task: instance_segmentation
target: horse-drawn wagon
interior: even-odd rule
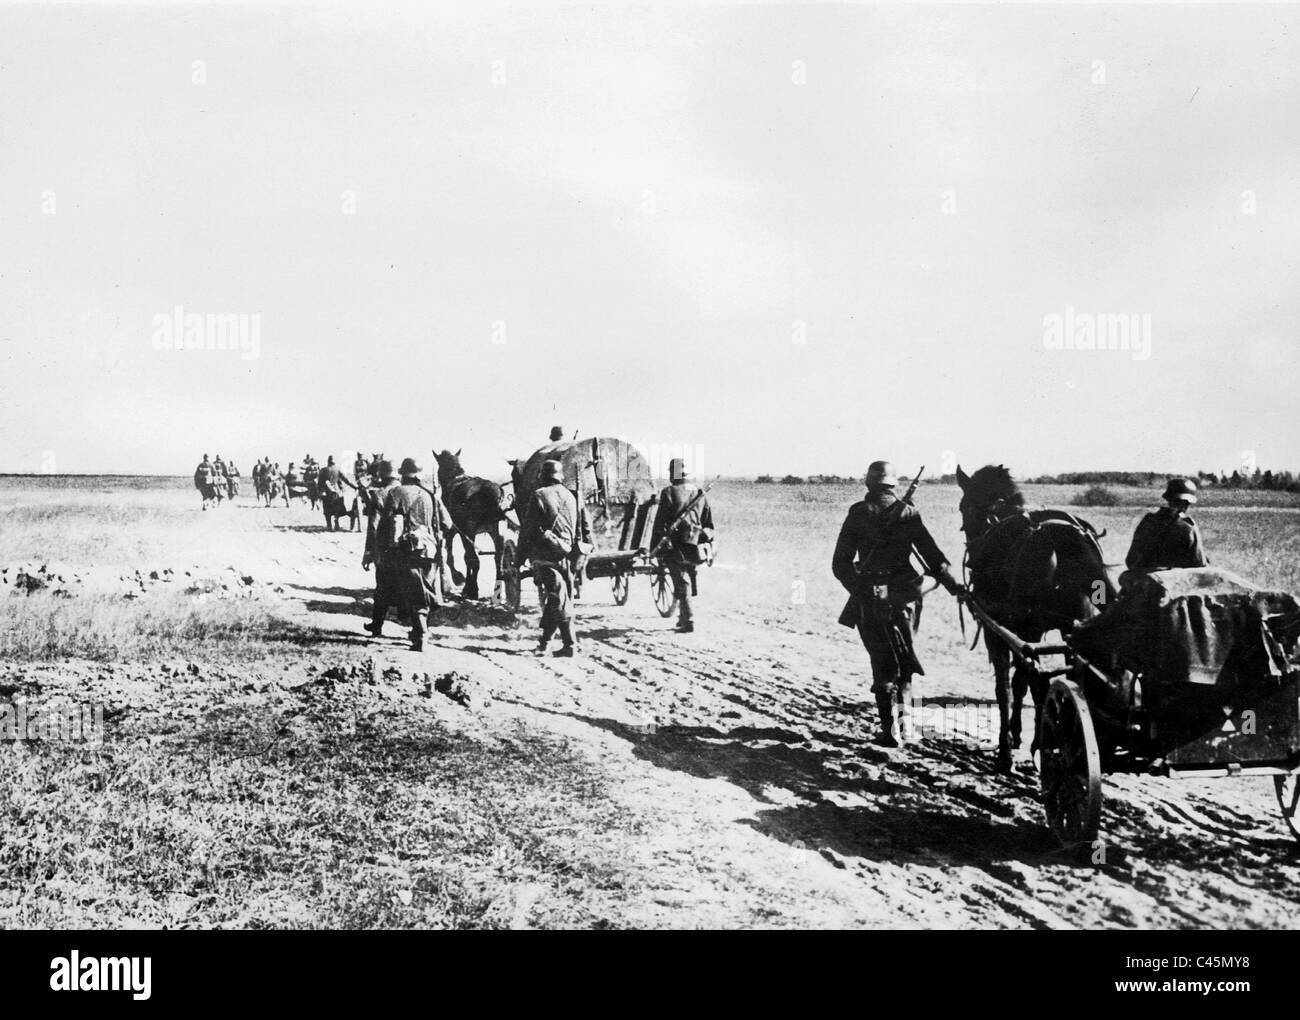
[[[1040,711],[1036,742],[1039,753],[1042,797],[1050,829],[1066,845],[1094,840],[1100,828],[1103,773],[1134,773],[1183,778],[1272,776],[1287,827],[1300,840],[1300,655],[1300,604],[1288,593],[1265,590],[1228,571],[1193,567],[1135,576],[1112,606],[1069,630],[1059,644],[1026,641],[1001,626],[974,601],[970,606],[983,623],[1009,645],[1018,663],[1051,682]],[[1065,665],[1045,670],[1038,665],[1045,655],[1062,654]]]
[[[512,478],[516,511],[523,513],[539,483],[544,462],[554,460],[561,462],[564,480],[586,512],[595,548],[578,566],[574,573],[575,595],[580,595],[583,579],[609,578],[615,603],[621,607],[629,601],[632,577],[642,575],[649,576],[654,605],[662,616],[670,616],[677,607],[671,579],[661,559],[649,548],[656,514],[658,489],[649,462],[635,446],[618,438],[594,437],[580,440],[555,442],[540,448],[527,459],[514,462]],[[532,575],[518,560],[516,540],[510,536],[505,540],[501,570],[507,603],[512,609],[520,606],[522,580]]]

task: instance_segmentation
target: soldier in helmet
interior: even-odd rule
[[[212,463],[213,473],[212,483],[214,497],[218,506],[223,501],[226,495],[228,480],[228,469],[220,453],[214,455]]]
[[[356,491],[357,487],[335,463],[334,457],[329,455],[325,466],[320,468],[316,474],[317,490],[321,499],[327,530],[334,530],[336,519],[347,515],[346,504],[343,490],[345,486]],[[359,527],[359,521],[354,521]]]
[[[563,483],[563,466],[560,460],[547,460],[542,465],[539,485],[523,510],[517,553],[518,564],[532,560],[533,574],[543,600],[539,654],[544,654],[558,628],[563,646],[553,653],[557,656],[572,657],[575,653],[572,604],[573,576],[584,545],[590,549],[591,537],[586,514],[574,495]]]
[[[896,476],[889,462],[877,461],[868,466],[866,498],[850,507],[833,554],[832,572],[850,594],[839,623],[856,628],[871,660],[873,688],[881,720],[881,743],[892,747],[913,740],[911,713],[911,677],[924,672],[913,650],[913,633],[920,616],[921,578],[910,561],[915,552],[924,569],[956,597],[964,591],[951,573],[948,563],[915,508],[895,495]]]
[[[294,462],[290,462],[285,472],[283,481],[286,506],[290,505],[291,496],[304,495],[302,477],[299,473]]]
[[[194,479],[195,487],[201,492],[202,510],[208,509],[209,502],[215,499],[214,479],[215,475],[214,469],[208,454],[204,453],[200,464],[195,468]]]
[[[663,540],[667,541],[660,557],[669,572],[679,613],[676,630],[681,633],[693,633],[694,625],[691,597],[696,591],[696,573],[698,565],[709,560],[709,549],[713,540],[714,526],[710,504],[698,486],[690,482],[683,459],[674,457],[669,464],[670,485],[661,490],[652,530],[651,549],[658,548]]]
[[[1121,585],[1132,574],[1167,569],[1208,566],[1198,525],[1187,513],[1197,501],[1197,489],[1194,482],[1185,478],[1170,479],[1162,497],[1167,505],[1145,515],[1136,528],[1126,560],[1127,571],[1121,579]]]
[[[429,571],[435,556],[436,541],[432,529],[435,519],[435,509],[431,498],[420,481],[421,468],[413,458],[406,457],[400,466],[401,484],[386,488],[383,494],[373,544],[378,553],[376,593],[372,623],[365,628],[374,636],[380,636],[388,609],[396,603],[409,618],[411,647],[416,652],[422,651],[426,625],[425,617],[432,607]]]

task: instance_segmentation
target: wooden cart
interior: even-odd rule
[[[1102,809],[1102,775],[1136,773],[1181,778],[1272,776],[1284,819],[1295,838],[1300,839],[1300,665],[1296,652],[1300,630],[1300,605],[1290,594],[1262,590],[1230,572],[1205,568],[1160,571],[1142,577],[1099,617],[1075,626],[1060,644],[1030,643],[1005,629],[973,599],[966,601],[977,617],[1010,646],[1017,661],[1052,680],[1041,709],[1037,737],[1042,798],[1049,827],[1064,846],[1093,841],[1099,832]],[[1061,654],[1064,665],[1043,669],[1042,658]]]
[[[515,511],[522,512],[538,485],[543,463],[555,459],[563,465],[564,482],[586,511],[595,548],[578,566],[574,576],[574,595],[580,597],[584,579],[609,578],[615,603],[621,607],[629,601],[632,577],[648,575],[654,604],[661,615],[667,618],[677,609],[669,572],[659,558],[648,555],[659,491],[647,459],[631,443],[613,437],[595,437],[575,441],[552,443],[537,450],[526,460],[514,462]],[[522,600],[522,582],[533,573],[517,561],[517,522],[512,521],[503,549],[502,568],[506,605],[518,610]]]

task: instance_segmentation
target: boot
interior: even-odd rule
[[[894,691],[876,692],[876,701],[881,720],[880,727],[879,743],[886,747],[897,747],[901,744],[898,723],[895,713]]]
[[[557,657],[574,657],[576,653],[575,641],[573,636],[571,623],[567,622],[560,622],[559,629],[563,646],[552,654]]]
[[[913,718],[912,691],[910,679],[900,683],[898,691],[899,702],[897,714],[899,737],[901,743],[906,744],[916,741],[916,735]]]

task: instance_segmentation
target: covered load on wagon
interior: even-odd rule
[[[1112,608],[1078,627],[1070,643],[1087,658],[1109,658],[1123,668],[1165,684],[1189,684],[1219,689],[1227,698],[1235,695],[1243,684],[1278,683],[1292,669],[1300,630],[1300,603],[1289,593],[1262,588],[1230,571],[1209,567],[1162,570],[1134,576]]]
[[[646,516],[645,508],[655,500],[657,490],[649,462],[637,448],[624,440],[608,437],[594,437],[587,439],[551,443],[540,448],[525,460],[515,462],[513,476],[516,506],[525,506],[538,486],[543,464],[550,459],[562,463],[564,484],[576,494],[584,506],[598,549],[616,543],[626,525],[636,526],[636,516]],[[614,542],[602,542],[602,537],[613,538]]]
[[[658,500],[658,489],[649,460],[637,447],[622,439],[598,436],[579,440],[552,442],[538,449],[527,458],[514,461],[512,475],[516,512],[523,514],[540,482],[543,463],[554,459],[562,465],[563,484],[573,492],[586,512],[595,548],[582,563],[575,580],[580,591],[582,578],[609,578],[617,606],[627,603],[631,576],[649,574],[653,599],[660,614],[666,617],[676,609],[670,576],[661,561],[648,551]],[[519,579],[524,576],[515,560],[513,541],[507,540],[504,558],[507,603],[519,606]]]

